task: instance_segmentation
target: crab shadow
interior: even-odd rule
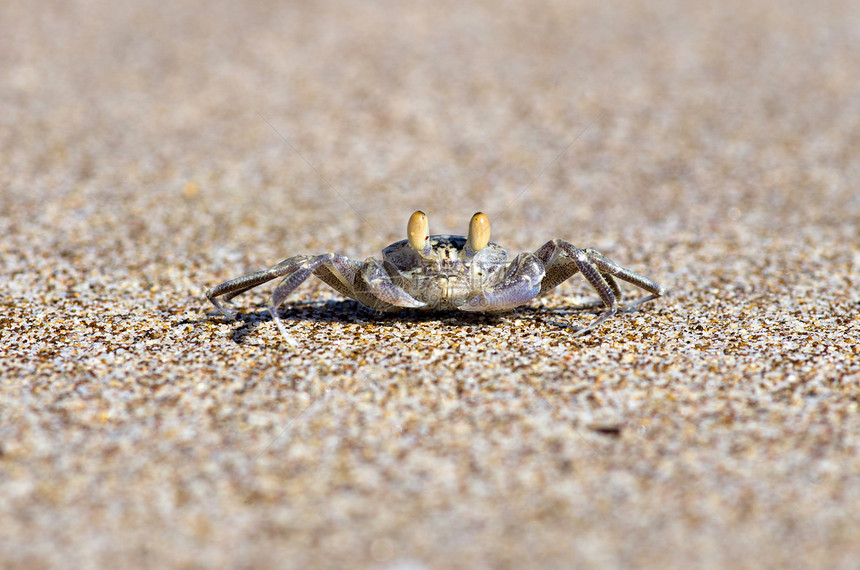
[[[587,312],[596,312],[593,307],[555,308],[523,306],[507,312],[499,313],[473,313],[458,311],[407,309],[395,312],[385,312],[375,311],[353,300],[333,300],[329,301],[294,302],[279,309],[278,316],[286,323],[294,322],[339,323],[355,324],[372,323],[377,326],[395,326],[402,323],[437,323],[446,327],[470,326],[475,327],[495,326],[506,321],[524,319],[529,320],[558,329],[577,330],[577,326],[556,321],[552,318]],[[236,325],[231,335],[233,341],[240,344],[264,324],[271,323],[273,319],[268,308],[260,308],[254,311],[239,312],[233,322]],[[207,313],[207,319],[224,318],[214,311]]]

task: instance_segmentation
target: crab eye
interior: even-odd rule
[[[477,212],[472,217],[469,224],[468,243],[468,247],[473,251],[477,252],[487,247],[490,237],[490,224],[487,216],[481,212]]]
[[[426,214],[419,210],[413,213],[408,221],[407,230],[408,242],[410,246],[420,252],[425,250],[429,236],[429,223]]]

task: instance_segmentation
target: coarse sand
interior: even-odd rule
[[[483,1],[109,2],[101,0],[7,1],[0,10],[0,276],[0,567],[9,568],[370,568],[402,570],[449,568],[857,568],[860,558],[860,5],[855,1]],[[594,316],[569,307],[592,294],[580,276],[508,316],[425,313],[375,316],[313,278],[292,295],[280,313],[297,346],[285,344],[265,308],[274,283],[236,298],[241,318],[228,322],[205,301],[203,289],[298,254],[336,252],[361,260],[404,237],[407,218],[417,208],[428,213],[432,232],[463,234],[474,211],[488,213],[495,241],[515,252],[532,251],[553,237],[596,250],[667,287],[667,295],[607,321],[587,337],[570,334]]]

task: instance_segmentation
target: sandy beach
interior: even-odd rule
[[[392,570],[511,568],[855,568],[860,555],[860,4],[843,0],[819,2],[522,2],[173,2],[49,1],[7,3],[0,11],[3,112],[0,117],[0,566],[6,568],[370,568]],[[235,298],[239,319],[223,319],[204,298],[205,288],[297,255],[336,252],[362,261],[406,236],[406,219],[417,209],[427,212],[432,233],[464,235],[473,212],[486,212],[494,240],[516,255],[558,238],[591,248],[666,287],[667,295],[609,319],[586,337],[570,334],[595,316],[570,307],[595,295],[580,276],[506,316],[409,312],[377,316],[313,278],[301,286],[279,312],[295,345],[286,344],[266,310],[274,282]]]

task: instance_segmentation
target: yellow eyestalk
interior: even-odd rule
[[[414,249],[420,252],[424,252],[427,248],[429,244],[429,222],[425,213],[419,210],[413,213],[408,221],[407,228],[408,244]]]
[[[477,212],[472,217],[470,221],[467,244],[469,249],[475,252],[482,250],[488,245],[490,238],[490,225],[488,217],[481,212]]]

